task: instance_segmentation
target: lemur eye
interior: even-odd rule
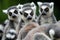
[[[29,15],[26,13],[24,13],[24,16],[27,17]]]
[[[42,12],[43,10],[41,7],[40,11]]]
[[[30,15],[33,16],[33,12],[31,12]]]
[[[16,14],[18,14],[18,11],[16,10],[13,12]]]
[[[45,11],[48,12],[49,10],[49,8],[46,8]]]
[[[10,11],[9,13],[10,17],[12,14]]]

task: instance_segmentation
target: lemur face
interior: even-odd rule
[[[22,7],[22,11],[20,13],[22,17],[22,19],[26,21],[26,20],[29,21],[35,18],[35,14],[36,8],[34,3],[26,3],[28,4],[24,4]]]
[[[23,14],[22,14],[25,19],[26,17],[26,20],[32,20],[33,16],[34,15],[33,10],[28,8],[29,9],[24,9],[23,12]]]
[[[42,16],[49,15],[51,15],[52,11],[53,13],[53,9],[54,3],[53,2],[49,3],[45,2],[47,3],[37,2],[39,6],[39,11]]]
[[[19,15],[18,10],[16,6],[13,6],[7,9],[8,10],[3,10],[3,12],[7,14],[9,19],[12,20],[16,19],[20,16],[17,15]]]
[[[16,35],[17,37],[16,32],[14,29],[10,29],[8,33],[6,35],[6,39],[4,40],[16,40]]]

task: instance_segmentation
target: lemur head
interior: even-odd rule
[[[8,15],[9,20],[14,20],[18,18],[19,17],[19,13],[17,7],[15,6],[10,6],[12,7],[7,8],[9,9],[3,10],[4,13]]]
[[[53,11],[54,5],[54,3],[53,2],[49,3],[47,2],[41,3],[43,2],[37,2],[37,3],[39,7],[39,11],[42,16],[48,15],[46,16],[51,16]]]
[[[25,20],[26,21],[30,21],[34,19],[35,19],[36,9],[36,7],[34,3],[32,2],[33,3],[29,3],[23,4],[20,12],[23,22]]]
[[[4,40],[16,40],[17,36],[16,31],[14,29],[10,29],[6,34],[6,39]]]

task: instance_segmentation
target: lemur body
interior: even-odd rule
[[[33,28],[39,27],[38,24],[39,23],[32,22],[26,25],[22,28],[21,29],[19,32],[19,34],[17,40],[21,40],[24,39],[29,32],[29,31],[35,29]]]
[[[36,7],[34,3],[33,2],[31,3],[27,3],[22,5],[20,12],[21,16],[21,18],[20,27],[22,25],[23,28],[23,25],[25,25],[33,21],[35,21],[36,11]]]
[[[32,3],[27,3],[22,5],[22,8],[21,8],[22,10],[20,10],[20,14],[21,14],[21,22],[20,23],[21,30],[19,31],[19,34],[17,40],[20,40],[22,36],[22,40],[27,34],[31,30],[28,31],[28,29],[32,29],[35,28],[35,25],[34,26],[32,25],[30,26],[29,24],[32,22],[32,24],[34,24],[33,22],[37,22],[35,21],[35,16],[36,16],[36,7],[35,4],[32,2]],[[29,26],[27,26],[28,24]],[[32,27],[30,28],[30,27]],[[23,33],[23,34],[22,34]],[[26,33],[26,34],[25,34]]]
[[[54,3],[53,2],[49,3],[48,3],[36,2],[38,3],[40,16],[39,15],[38,22],[39,24],[52,23],[56,23],[57,21],[55,16],[54,15],[53,8],[54,10]]]
[[[45,34],[46,36],[44,37],[46,37],[47,35],[49,40],[60,40],[60,28],[59,24],[60,26],[60,21],[56,22],[58,23],[52,24],[44,24],[39,27],[35,28],[29,32],[25,38],[22,40],[31,40],[35,39],[36,40],[36,38],[37,38],[38,40],[39,40],[41,39],[38,39],[40,37],[39,36],[40,34],[38,34],[35,33],[44,33],[44,34],[41,35],[45,36],[43,35]],[[34,34],[37,34],[35,35],[34,37]],[[36,37],[37,36],[38,36],[38,37]],[[43,39],[43,38],[42,37],[42,39]],[[49,39],[49,38],[50,38],[51,39]]]
[[[6,36],[5,38],[7,32],[11,31],[9,30],[11,29],[15,29],[13,30],[17,31],[16,33],[18,33],[18,31],[16,30],[18,30],[17,27],[19,26],[20,18],[21,20],[20,16],[20,12],[19,14],[18,10],[17,6],[13,6],[5,10],[2,11],[8,15],[9,22],[4,29],[4,31],[3,35],[2,40],[5,40]]]
[[[34,30],[31,30],[23,40],[33,40],[34,38],[34,34],[43,32],[44,34],[47,29],[49,24],[45,24],[47,25],[43,25],[33,29]],[[46,27],[46,28],[45,29],[45,27]],[[36,40],[36,39],[35,38],[35,40]]]

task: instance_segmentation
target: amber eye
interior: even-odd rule
[[[43,10],[41,7],[40,11],[42,12]]]
[[[49,8],[46,8],[45,11],[48,12],[49,10]]]
[[[10,11],[9,13],[10,17],[12,14]]]
[[[33,12],[31,12],[30,15],[33,16]]]
[[[26,13],[24,13],[24,16],[27,17],[29,15]]]
[[[16,10],[13,12],[16,14],[18,14],[18,11]]]

